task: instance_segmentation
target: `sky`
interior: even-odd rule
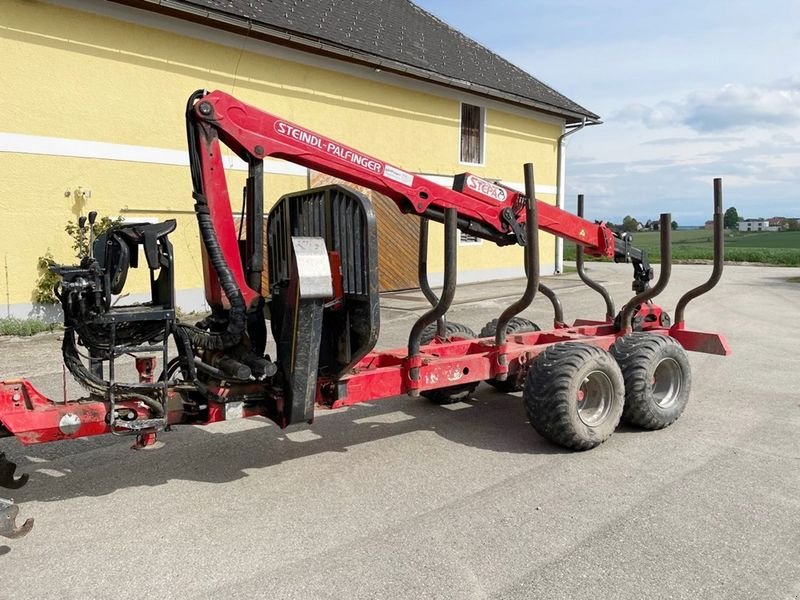
[[[604,119],[602,125],[590,127],[567,138],[567,207],[574,210],[576,193],[586,194],[587,217],[619,223],[628,213],[641,221],[658,218],[660,212],[669,212],[680,225],[702,224],[712,213],[712,178],[723,177],[725,207],[734,206],[743,218],[781,216],[800,217],[800,0],[675,0],[668,2],[612,0],[417,0],[419,5]]]

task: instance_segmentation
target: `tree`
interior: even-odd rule
[[[787,229],[790,231],[800,231],[800,219],[787,219]]]
[[[723,222],[726,229],[734,229],[738,227],[739,216],[737,211],[735,207],[732,206],[726,210],[724,214]]]
[[[623,220],[622,227],[623,231],[628,232],[634,232],[638,231],[639,224],[637,220],[630,215],[626,215]]]
[[[671,229],[674,231],[678,229],[678,225],[677,221],[673,220],[671,223]]]

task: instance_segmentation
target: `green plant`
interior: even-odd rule
[[[45,255],[38,258],[37,263],[38,276],[33,293],[33,299],[36,304],[56,304],[58,301],[54,293],[54,288],[58,280],[58,276],[51,271],[50,267],[56,263],[50,251],[48,250]]]
[[[10,318],[0,318],[0,336],[28,336],[47,331],[52,331],[61,327],[59,323],[49,323],[43,320],[35,318],[22,319],[9,317]]]
[[[58,300],[54,293],[54,288],[59,279],[49,268],[57,263],[49,249],[46,253],[37,259],[38,278],[33,291],[33,301],[38,304],[57,304]],[[65,232],[73,239],[72,248],[77,259],[81,260],[89,254],[89,231],[88,226],[81,228],[77,222],[69,220],[65,227]],[[105,216],[94,223],[92,227],[95,237],[122,222],[122,217],[113,218]]]

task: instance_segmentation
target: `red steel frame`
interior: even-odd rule
[[[259,294],[246,284],[224,172],[220,140],[243,158],[269,156],[284,159],[378,191],[395,200],[402,209],[422,214],[431,206],[440,209],[456,207],[459,215],[494,228],[499,234],[510,233],[500,214],[505,209],[512,209],[518,222],[526,220],[520,194],[507,188],[473,189],[463,192],[451,190],[245,104],[224,93],[212,91],[195,105],[196,113],[205,128],[200,155],[204,187],[212,219],[223,253],[249,306],[259,301]],[[507,372],[512,378],[549,345],[576,340],[608,349],[623,333],[608,321],[577,320],[573,326],[509,336],[502,349],[495,345],[493,338],[435,343],[422,347],[419,356],[408,358],[406,348],[373,352],[364,357],[348,375],[336,380],[318,380],[317,403],[333,408],[415,392],[486,380]],[[107,420],[110,404],[94,397],[59,403],[42,395],[27,380],[0,381],[0,435],[14,435],[25,445],[111,433]],[[603,223],[593,223],[542,202],[536,202],[541,229],[586,247],[588,252],[599,256],[614,256],[613,233]],[[682,320],[671,328],[647,327],[651,333],[673,336],[687,350],[723,355],[731,353],[723,335],[687,330]],[[205,423],[266,414],[266,407],[238,404],[233,412],[225,402],[208,401],[208,417],[203,422],[187,418],[182,411],[167,411],[167,423]],[[265,384],[254,383],[212,390],[222,397],[250,393],[265,394]],[[210,303],[223,302],[212,268],[206,265],[206,288]],[[131,400],[116,403],[147,418],[147,407]],[[411,367],[419,367],[419,377],[410,377]],[[152,365],[147,372],[141,377],[151,377]]]

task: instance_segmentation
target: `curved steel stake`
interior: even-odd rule
[[[588,287],[597,292],[602,296],[606,306],[606,318],[608,322],[613,322],[616,312],[613,300],[607,290],[600,284],[591,279],[586,273],[584,259],[584,249],[582,245],[576,244],[576,267],[580,278]],[[577,215],[584,218],[584,195],[580,193],[577,197]]]
[[[724,223],[722,191],[722,179],[716,177],[713,181],[714,203],[714,256],[712,273],[707,282],[688,291],[680,298],[675,311],[675,326],[683,328],[685,309],[689,302],[711,290],[721,279],[724,263],[724,235],[723,231]]]
[[[661,267],[659,276],[655,286],[646,289],[633,297],[623,308],[620,314],[620,330],[625,334],[632,332],[632,318],[636,307],[651,300],[665,289],[670,279],[672,266],[671,247],[671,213],[661,213],[660,218],[660,235]]]
[[[429,220],[423,216],[420,220],[419,240],[418,263],[418,278],[421,291],[430,304],[435,307],[440,300],[429,284],[427,264],[428,250],[428,238]],[[446,317],[442,316],[437,321],[437,336],[441,338],[446,338]]]
[[[27,482],[29,478],[29,474],[24,474],[15,480],[15,473],[17,465],[6,458],[5,453],[0,453],[0,487],[11,489],[18,489],[24,486]]]
[[[28,534],[31,530],[34,524],[33,518],[28,519],[19,527],[16,526],[16,518],[19,512],[19,507],[13,504],[11,501],[0,498],[0,536],[12,539],[18,539]]]
[[[538,214],[535,194],[534,171],[532,163],[525,163],[524,168],[524,175],[526,199],[526,224],[525,267],[527,280],[526,287],[522,297],[504,310],[498,319],[495,337],[495,344],[502,347],[505,343],[507,336],[506,332],[507,326],[511,319],[530,306],[539,288],[540,275],[538,233]],[[504,372],[498,379],[503,380]]]
[[[455,294],[457,277],[457,212],[455,208],[446,208],[444,216],[444,250],[445,256],[443,288],[439,299],[435,306],[425,313],[415,322],[410,333],[408,343],[408,357],[415,357],[419,355],[420,349],[420,338],[425,327],[443,317],[449,309]]]

